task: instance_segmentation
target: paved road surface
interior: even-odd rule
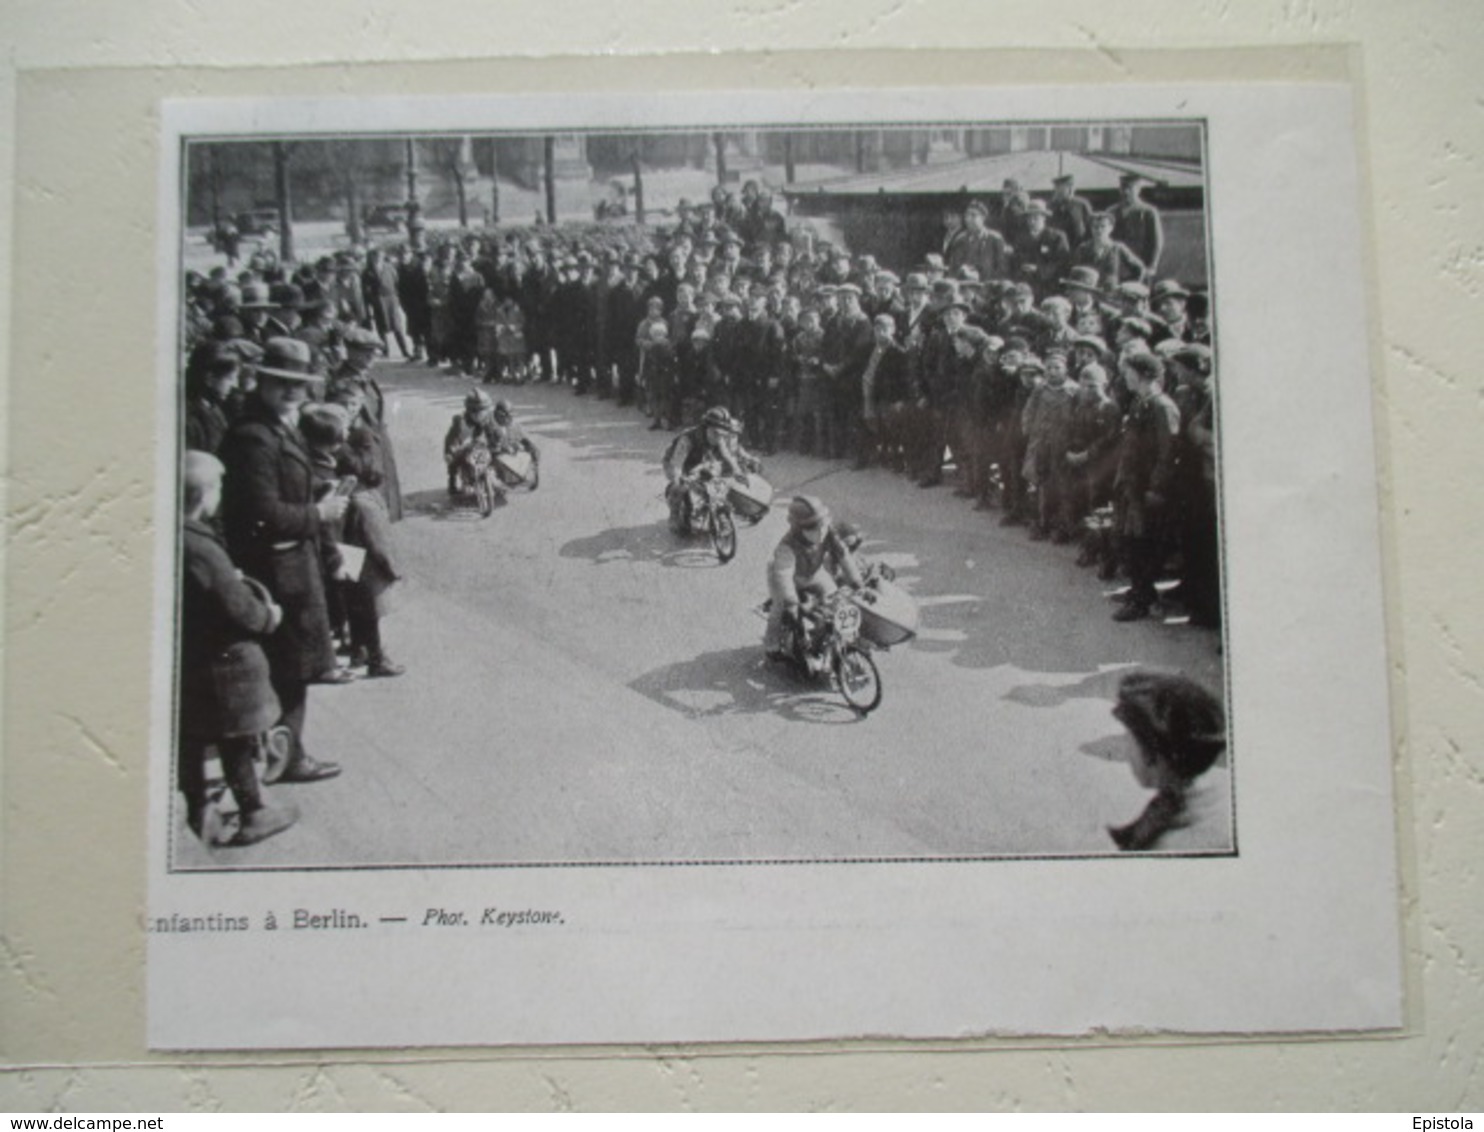
[[[785,526],[781,507],[741,536],[737,559],[720,567],[704,541],[682,542],[666,530],[659,457],[669,433],[648,432],[637,414],[548,385],[501,388],[543,451],[541,490],[515,496],[488,520],[446,498],[440,438],[471,384],[425,368],[384,363],[376,373],[387,392],[409,517],[396,528],[407,579],[383,628],[389,652],[409,669],[404,677],[312,689],[307,737],[311,752],[345,765],[338,780],[271,790],[299,806],[303,819],[292,830],[256,847],[208,853],[187,836],[175,839],[181,867],[918,857],[1107,853],[1106,823],[1130,820],[1146,800],[1122,761],[1121,731],[1108,713],[1119,674],[1138,663],[1182,669],[1219,692],[1223,676],[1214,633],[1154,623],[1115,625],[1104,589],[1067,548],[1034,543],[942,489],[922,490],[893,474],[783,454],[764,469],[781,496],[807,489],[868,531],[867,555],[890,562],[924,607],[921,638],[879,657],[886,700],[868,719],[858,719],[830,689],[800,687],[761,659],[763,567]]]

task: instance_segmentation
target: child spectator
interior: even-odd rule
[[[1230,780],[1225,769],[1211,769],[1226,747],[1226,727],[1223,707],[1211,693],[1186,677],[1137,671],[1122,678],[1113,714],[1126,728],[1134,741],[1130,756],[1131,768],[1138,783],[1157,792],[1137,819],[1127,825],[1109,828],[1109,834],[1120,850],[1210,851],[1230,848]]]
[[[519,305],[513,297],[506,297],[500,305],[496,320],[496,330],[498,361],[497,379],[502,382],[523,383],[529,354],[525,334],[525,317]]]
[[[199,837],[212,844],[206,762],[208,747],[215,745],[224,778],[238,805],[239,825],[234,834],[219,843],[241,846],[258,842],[290,827],[298,816],[290,809],[273,806],[263,801],[253,757],[259,735],[275,724],[281,707],[270,682],[268,662],[258,640],[272,634],[282,620],[282,611],[263,587],[244,578],[231,561],[222,539],[209,524],[221,501],[223,466],[212,454],[189,450],[183,462],[184,514],[179,674],[178,786],[186,798],[188,827]]]

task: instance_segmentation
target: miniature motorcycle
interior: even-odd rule
[[[870,653],[871,643],[861,634],[862,612],[849,590],[841,589],[822,599],[804,602],[792,624],[785,624],[783,647],[798,671],[812,680],[827,676],[850,707],[864,717],[882,702],[883,689],[879,671]]]
[[[889,580],[889,567],[867,569],[865,584],[859,588],[843,587],[823,599],[807,598],[792,624],[785,623],[783,646],[795,669],[808,679],[828,677],[850,706],[863,717],[880,705],[883,697],[883,685],[873,654],[914,639],[921,618],[915,598]],[[766,616],[771,600],[759,610]]]
[[[496,500],[504,497],[504,489],[500,483],[495,466],[494,459],[486,442],[482,438],[475,441],[461,453],[452,457],[454,467],[453,480],[458,495],[472,496],[482,517],[488,517],[493,511]]]
[[[720,561],[725,564],[735,556],[737,548],[737,516],[752,525],[760,521],[771,505],[772,487],[756,473],[737,476],[725,475],[715,463],[703,463],[688,477],[678,482],[673,490],[682,492],[680,533],[707,534]]]

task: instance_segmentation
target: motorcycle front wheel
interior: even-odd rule
[[[710,518],[710,529],[711,541],[720,561],[725,564],[734,557],[737,549],[737,532],[733,517],[729,509],[719,508],[712,511]]]
[[[837,654],[834,669],[835,682],[846,702],[860,714],[864,715],[875,709],[882,702],[883,686],[874,659],[867,653],[854,648],[848,648]]]
[[[493,473],[486,471],[475,475],[474,489],[481,517],[489,517],[493,510],[494,494],[492,483]]]

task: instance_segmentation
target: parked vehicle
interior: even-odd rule
[[[240,235],[249,237],[272,235],[281,229],[281,217],[277,208],[265,208],[261,207],[238,212],[233,220]]]

